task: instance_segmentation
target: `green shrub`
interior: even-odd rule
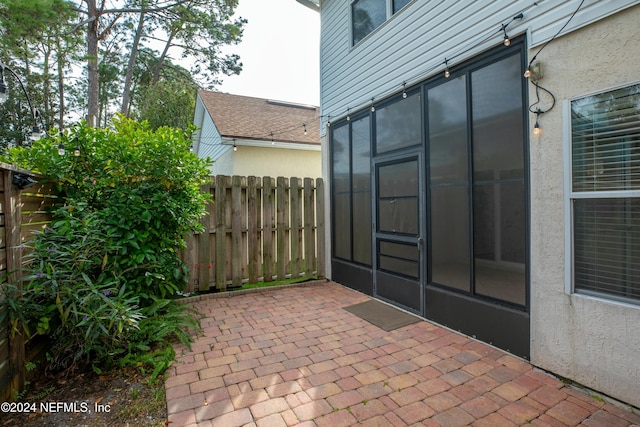
[[[22,290],[10,285],[2,303],[12,323],[12,333],[41,334],[51,337],[50,368],[65,369],[80,361],[90,361],[96,371],[118,363],[137,365],[143,354],[145,360],[140,366],[151,363],[153,370],[163,370],[172,351],[166,344],[175,336],[187,344],[190,337],[184,328],[198,328],[198,323],[188,311],[171,299],[183,288],[187,280],[187,270],[178,255],[185,246],[184,235],[200,229],[200,217],[204,214],[208,197],[200,192],[200,186],[208,176],[207,164],[190,152],[190,128],[187,132],[167,127],[151,130],[146,122],[138,123],[118,116],[114,121],[112,129],[97,129],[81,126],[54,138],[36,141],[30,148],[15,148],[3,160],[37,172],[56,184],[64,202],[52,211],[53,221],[34,237],[29,253],[29,274],[22,282]],[[57,153],[60,143],[67,149],[64,155]],[[77,146],[81,156],[71,154]]]

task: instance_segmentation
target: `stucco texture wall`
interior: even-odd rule
[[[543,66],[544,76],[540,83],[554,93],[559,101],[552,111],[539,117],[543,132],[539,137],[532,136],[530,142],[531,186],[531,359],[534,364],[633,405],[640,407],[640,306],[627,305],[565,292],[565,250],[564,191],[563,128],[562,101],[640,81],[640,6],[635,6],[552,41],[538,57]],[[535,92],[530,84],[530,102],[535,102]],[[529,55],[535,55],[540,47],[531,49]],[[530,119],[532,129],[535,122],[535,114]],[[542,108],[549,104],[545,99]]]
[[[234,152],[231,150],[229,150],[223,154],[216,160],[211,164],[210,169],[212,175],[233,175],[233,156]]]
[[[288,149],[268,148],[244,146],[238,146],[237,151],[233,152],[233,175],[246,176],[268,176],[275,177],[282,176],[284,177],[317,178],[322,176],[321,165],[321,155],[320,151],[295,150]]]

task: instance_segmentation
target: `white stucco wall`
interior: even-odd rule
[[[209,159],[213,161],[217,161],[222,157],[229,154],[231,146],[222,143],[222,138],[215,124],[206,109],[200,95],[196,96],[196,104],[194,118],[194,123],[198,128],[194,134],[194,139],[193,150],[200,158]]]
[[[538,57],[543,66],[544,77],[539,83],[552,91],[558,100],[555,109],[539,118],[543,133],[538,137],[532,136],[530,144],[531,168],[531,359],[534,364],[636,406],[640,406],[640,306],[627,305],[565,292],[565,229],[563,179],[565,165],[563,155],[563,128],[562,101],[640,81],[640,5],[628,9],[564,36],[550,43]],[[531,86],[529,102],[535,102],[535,94]],[[532,115],[530,122],[532,128],[536,118]],[[529,51],[533,56],[539,48]]]
[[[316,178],[322,177],[321,164],[321,155],[320,151],[297,150],[287,149],[244,146],[238,146],[237,152],[231,151],[220,159],[220,169],[215,163],[212,170],[217,174],[248,176],[267,176],[276,177],[281,176],[285,177]],[[230,160],[233,155],[231,171],[227,165],[227,156]],[[218,170],[225,170],[220,174]]]

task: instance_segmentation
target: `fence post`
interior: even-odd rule
[[[273,177],[263,177],[262,197],[263,209],[263,282],[271,282],[275,273],[274,242],[274,204],[275,198]]]
[[[226,290],[226,277],[227,273],[226,268],[226,214],[225,210],[226,200],[226,188],[225,184],[226,180],[224,176],[218,175],[215,179],[215,198],[216,226],[216,257],[215,261],[216,269],[216,288],[223,291]]]
[[[288,211],[289,203],[286,189],[288,182],[284,177],[278,177],[277,180],[276,195],[277,209],[276,213],[277,221],[276,229],[277,239],[276,268],[277,280],[285,280],[286,276],[286,265],[287,235]]]
[[[197,240],[198,264],[199,267],[198,272],[198,289],[201,291],[205,291],[209,290],[211,266],[211,251],[210,244],[211,222],[211,217],[209,214],[205,214],[201,220],[203,231],[198,235]],[[207,194],[210,194],[211,186],[211,181],[201,186],[201,191]],[[207,211],[209,212],[210,202],[207,207]]]
[[[7,280],[16,282],[19,288],[23,287],[19,282],[20,277],[21,259],[22,254],[21,247],[21,215],[20,192],[12,183],[12,171],[4,169],[3,172],[4,197],[3,204],[6,238],[6,258]],[[25,379],[25,353],[24,338],[22,334],[9,330],[8,346],[9,348],[9,370],[11,377],[8,389],[12,391],[16,391],[23,390]]]
[[[304,178],[304,242],[305,276],[306,278],[310,278],[317,267],[317,263],[315,257],[315,247],[316,245],[314,237],[314,210],[313,179],[309,178]]]
[[[247,206],[248,218],[247,222],[248,236],[248,246],[249,250],[248,257],[248,269],[249,283],[257,283],[261,272],[261,261],[262,255],[260,243],[260,238],[261,220],[258,189],[258,179],[254,176],[249,176],[247,184]]]
[[[300,186],[300,179],[295,177],[290,177],[290,198],[291,202],[290,207],[290,245],[291,261],[290,270],[292,279],[296,279],[300,276],[301,266],[302,243],[301,226],[301,209]]]
[[[316,178],[316,230],[318,251],[317,256],[317,273],[318,277],[325,277],[325,253],[326,249],[325,234],[325,216],[324,212],[325,206],[325,201],[324,184],[322,178]]]
[[[239,287],[242,285],[242,266],[244,262],[243,256],[242,221],[243,217],[242,206],[242,184],[240,176],[233,176],[231,190],[231,234],[232,238],[231,257],[232,279],[232,286]]]

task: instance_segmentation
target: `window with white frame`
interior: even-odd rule
[[[351,3],[352,35],[353,44],[354,46],[383,23],[391,16],[408,4],[412,0],[355,0]]]
[[[576,99],[570,102],[571,141],[570,150],[571,173],[569,198],[572,227],[571,241],[572,255],[571,275],[575,292],[640,304],[640,83],[621,88]]]

